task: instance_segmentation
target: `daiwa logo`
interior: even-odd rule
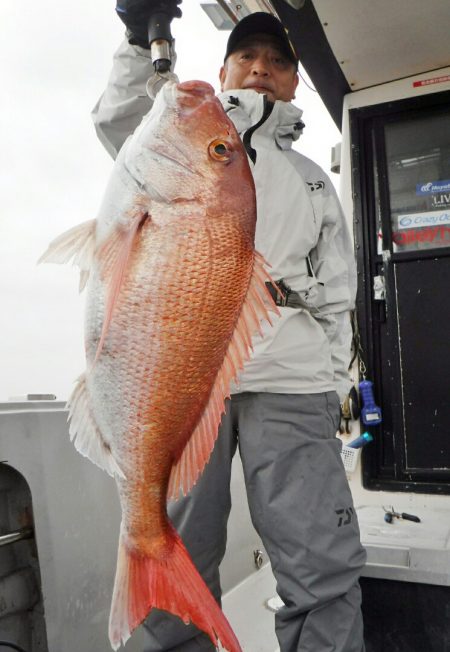
[[[350,524],[352,521],[354,512],[352,507],[348,507],[350,508],[334,510],[338,517],[337,527],[341,527]]]
[[[450,191],[450,180],[439,180],[416,185],[416,195],[422,195],[431,194],[433,193]]]
[[[312,192],[314,192],[316,190],[320,190],[324,188],[325,186],[325,182],[321,180],[320,180],[316,182],[306,182]]]
[[[435,225],[441,225],[450,224],[450,211],[430,211],[426,213],[421,213],[402,215],[398,216],[398,228],[401,229],[418,228]]]

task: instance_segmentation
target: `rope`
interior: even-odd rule
[[[351,322],[353,334],[353,353],[352,358],[349,365],[349,371],[352,366],[357,356],[359,359],[359,368],[360,374],[364,380],[366,375],[367,369],[364,360],[364,352],[361,343],[359,328],[357,320],[356,312],[354,309],[351,313]]]

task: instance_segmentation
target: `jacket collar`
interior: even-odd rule
[[[238,89],[220,93],[218,97],[229,117],[233,122],[239,134],[242,134],[260,121],[263,115],[267,100],[266,96],[251,89]],[[298,140],[305,124],[301,121],[302,111],[291,103],[277,100],[269,116],[257,131],[258,135],[263,135],[274,140],[281,149],[286,150],[290,149],[293,141]]]

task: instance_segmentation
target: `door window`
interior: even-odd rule
[[[385,138],[392,232],[393,251],[411,251],[437,248],[450,245],[450,115],[435,115],[385,125]]]

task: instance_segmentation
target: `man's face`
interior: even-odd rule
[[[244,89],[251,89],[267,95],[270,101],[280,100],[289,101],[293,99],[298,82],[298,77],[295,66],[287,57],[280,48],[275,38],[265,34],[251,36],[243,39],[236,49],[230,54],[220,72],[221,90]]]

